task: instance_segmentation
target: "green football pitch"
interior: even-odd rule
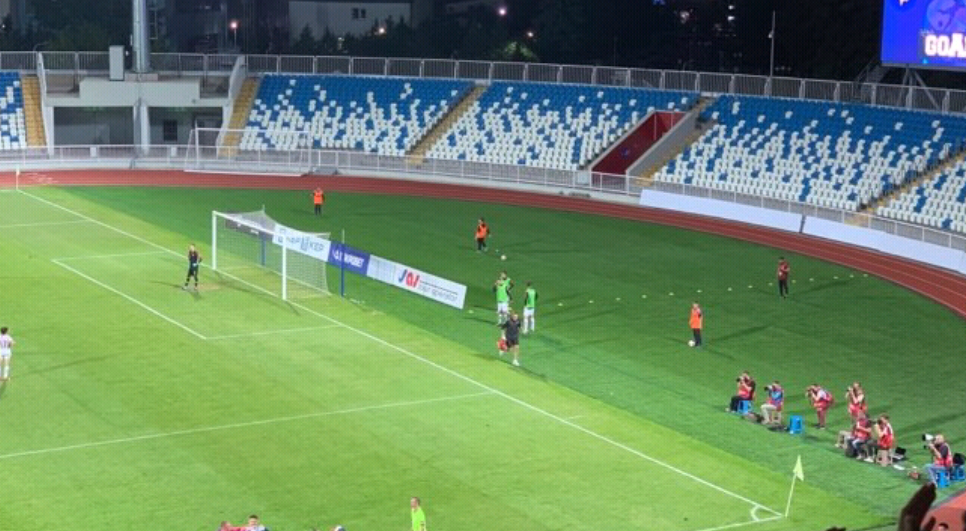
[[[792,298],[780,302],[771,283],[778,250],[681,230],[592,216],[456,201],[331,193],[324,218],[313,218],[304,192],[125,188],[33,188],[24,193],[0,191],[0,317],[17,341],[10,381],[0,389],[0,518],[4,531],[54,529],[208,529],[255,512],[275,531],[344,524],[349,529],[390,530],[408,527],[408,497],[422,496],[432,530],[640,529],[661,531],[822,529],[833,524],[858,529],[887,525],[916,486],[900,471],[851,462],[832,448],[835,431],[848,427],[844,407],[833,409],[829,432],[816,432],[801,390],[815,379],[841,395],[848,381],[863,381],[873,413],[888,412],[915,462],[927,460],[917,441],[922,431],[946,431],[956,452],[966,441],[959,423],[966,407],[949,398],[966,393],[966,380],[954,362],[962,351],[964,324],[947,310],[878,278],[794,255]],[[278,277],[203,271],[199,293],[181,291],[187,243],[195,242],[210,257],[210,212],[263,208],[278,221],[307,231],[345,232],[351,245],[468,285],[468,307],[461,312],[355,276],[346,277],[346,298],[322,295],[285,302],[276,297]],[[514,369],[496,355],[492,281],[505,268],[519,285],[530,279],[540,292],[537,332],[522,341],[523,369]],[[747,368],[762,382],[779,378],[789,391],[788,414],[806,414],[806,433],[799,437],[770,432],[723,411],[737,372]],[[706,349],[688,349],[687,315],[691,300],[700,300],[706,313]],[[489,254],[473,252],[472,226],[482,214],[495,230]],[[801,454],[806,473],[784,518],[793,464]],[[329,270],[329,287],[338,293],[338,272]]]

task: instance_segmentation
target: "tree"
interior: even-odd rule
[[[587,50],[591,40],[591,28],[588,22],[587,0],[541,0],[539,14],[534,23],[536,33],[539,37],[536,47],[540,56],[549,61],[567,63],[582,63],[588,56]]]
[[[313,33],[308,24],[302,30],[298,38],[291,46],[291,53],[298,55],[314,55],[318,49],[318,44],[313,36]]]
[[[464,27],[458,50],[459,57],[466,59],[490,59],[497,55],[507,42],[507,29],[503,20],[491,9],[481,6],[471,10],[468,14],[465,29]]]
[[[55,38],[50,41],[47,49],[63,51],[105,51],[113,43],[108,30],[101,26],[86,22],[75,25],[71,25],[58,32]]]
[[[32,0],[34,14],[42,32],[65,49],[77,50],[82,48],[87,49],[95,44],[99,46],[103,42],[107,44],[97,50],[105,50],[108,44],[128,44],[131,27],[131,2],[127,0]],[[77,46],[71,46],[69,41],[73,38],[80,39]]]

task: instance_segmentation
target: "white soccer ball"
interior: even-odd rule
[[[688,345],[689,347],[693,347],[695,346],[695,342],[693,339],[688,341]]]
[[[502,261],[506,261],[507,258],[505,254],[503,256],[502,254],[500,258],[501,260]]]

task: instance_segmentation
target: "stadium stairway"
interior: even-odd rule
[[[465,95],[465,97],[416,144],[409,154],[409,162],[416,164],[421,164],[424,160],[426,154],[436,143],[473,105],[486,91],[488,87],[480,85],[475,87]]]
[[[39,81],[36,75],[22,75],[21,80],[26,128],[27,128],[27,145],[32,148],[45,147],[47,143],[43,118],[42,100]]]
[[[227,128],[228,132],[223,136],[221,148],[227,148],[220,151],[230,156],[238,148],[242,136],[241,131],[246,125],[257,93],[260,85],[260,78],[256,77],[249,77],[245,79],[233,105],[232,115]]]
[[[685,140],[673,149],[669,150],[665,155],[657,159],[655,163],[646,165],[642,171],[638,172],[635,181],[635,185],[643,187],[648,187],[653,183],[655,174],[672,160],[676,158],[686,149],[701,138],[714,124],[714,120],[702,120],[698,119],[695,130],[688,135]],[[701,116],[705,109],[712,104],[715,100],[714,98],[700,98],[697,105],[690,112]]]
[[[928,182],[932,181],[941,175],[954,168],[966,159],[966,149],[962,149],[933,167],[925,171],[918,173],[915,178],[911,179],[899,186],[882,195],[872,202],[864,206],[859,212],[864,212],[875,213],[881,207],[889,207],[897,199],[909,192]]]

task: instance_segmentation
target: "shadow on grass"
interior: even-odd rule
[[[1,382],[0,383],[0,399],[3,399],[2,398],[5,393],[8,386],[8,382],[9,381],[5,380]]]
[[[714,339],[715,342],[724,342],[730,340],[744,337],[764,331],[770,328],[772,325],[762,325],[744,328],[725,335],[717,336]]]
[[[302,315],[299,311],[291,302],[283,300],[274,294],[256,289],[239,280],[221,274],[215,271],[215,276],[217,276],[219,284],[227,289],[237,292],[252,295],[267,301],[272,305],[281,308],[285,308],[295,315]]]
[[[53,365],[30,371],[24,373],[24,376],[33,375],[40,375],[68,368],[91,363],[95,363],[113,358],[118,357],[118,354],[95,356],[79,359],[64,363]]]

